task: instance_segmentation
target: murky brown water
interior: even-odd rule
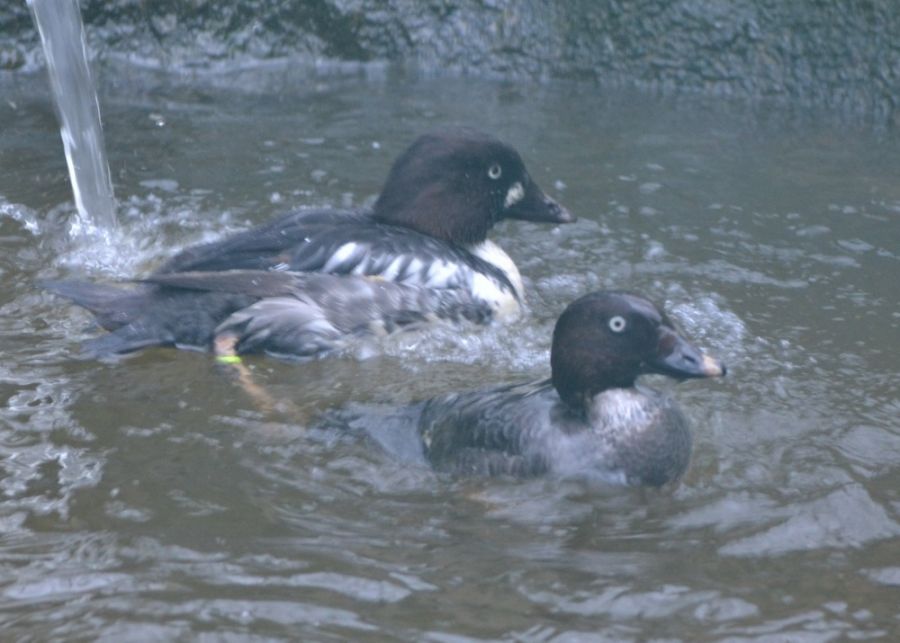
[[[227,78],[162,79],[145,72],[106,70],[101,102],[123,233],[113,253],[67,239],[65,220],[73,212],[61,147],[44,77],[0,79],[0,550],[0,631],[3,639],[188,640],[397,638],[411,640],[841,640],[900,635],[900,304],[900,140],[821,114],[686,98],[675,101],[566,84],[539,86],[381,76],[307,77],[303,73],[257,70]],[[203,354],[159,350],[109,364],[77,360],[78,341],[92,335],[88,315],[36,289],[36,279],[65,276],[126,277],[146,271],[182,246],[262,221],[297,204],[360,204],[374,197],[393,157],[420,131],[449,122],[476,125],[516,144],[539,183],[582,217],[579,223],[554,230],[530,224],[504,224],[492,235],[514,256],[529,284],[531,315],[511,327],[391,343],[384,358],[293,364],[251,359],[258,381],[297,409],[281,415],[262,414],[239,386]],[[630,287],[665,302],[688,332],[732,367],[729,379],[671,387],[694,424],[696,448],[692,469],[680,488],[668,493],[598,489],[568,481],[448,480],[359,436],[304,431],[305,419],[319,409],[348,400],[395,404],[456,388],[545,375],[551,324],[568,300],[597,287]]]

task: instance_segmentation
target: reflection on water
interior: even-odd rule
[[[354,76],[308,77],[298,72],[258,71],[227,79],[137,77],[121,73],[103,95],[109,152],[119,193],[123,244],[114,267],[97,265],[91,245],[68,242],[63,224],[72,213],[50,105],[39,78],[5,87],[0,116],[9,125],[0,141],[0,339],[0,490],[0,626],[9,637],[169,639],[209,633],[222,637],[449,639],[453,637],[626,640],[824,640],[866,638],[896,632],[900,503],[897,296],[900,144],[894,135],[875,135],[816,114],[767,110],[694,99],[668,101],[565,84],[526,87],[478,82]],[[144,273],[180,248],[266,219],[297,204],[359,205],[373,200],[391,160],[418,132],[448,122],[475,124],[516,144],[539,183],[582,218],[561,228],[506,222],[493,235],[517,261],[528,287],[530,315],[510,327],[391,339],[382,357],[286,364],[263,359],[247,360],[259,382],[295,410],[267,416],[206,355],[156,350],[109,363],[77,360],[78,341],[95,334],[88,315],[36,289],[37,279],[100,273],[125,278]],[[664,303],[689,335],[729,364],[733,377],[671,389],[695,425],[694,463],[681,487],[663,492],[600,489],[573,481],[450,480],[425,468],[394,434],[375,436],[393,455],[362,437],[308,429],[310,417],[345,400],[397,404],[453,389],[546,375],[551,324],[567,302],[595,287],[635,288]]]

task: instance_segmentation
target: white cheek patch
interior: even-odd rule
[[[509,189],[506,195],[504,203],[504,208],[509,208],[522,200],[525,195],[525,191],[523,185],[517,181]]]

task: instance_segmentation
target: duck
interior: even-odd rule
[[[381,335],[431,324],[437,321],[486,323],[516,319],[526,298],[521,275],[510,256],[487,237],[491,229],[505,218],[562,225],[577,220],[567,209],[545,194],[530,176],[519,153],[510,145],[488,134],[470,128],[450,128],[422,134],[394,162],[372,209],[303,208],[214,242],[194,246],[181,251],[148,276],[123,284],[94,283],[80,280],[45,281],[44,287],[90,311],[107,334],[85,342],[85,353],[96,356],[122,354],[156,346],[171,346],[225,354],[264,353],[284,357],[313,357],[334,351],[359,335]]]
[[[424,461],[436,470],[456,476],[507,476],[525,478],[545,475],[596,480],[611,485],[659,487],[679,480],[688,468],[693,444],[688,420],[672,397],[636,382],[644,374],[660,374],[679,380],[725,376],[727,367],[689,342],[660,308],[641,295],[626,291],[595,291],[570,303],[555,323],[550,354],[551,378],[535,382],[509,384],[471,391],[448,393],[408,406],[390,417],[405,417],[406,427],[397,431],[417,434]],[[365,411],[355,408],[334,414],[332,419],[352,429],[366,429]]]

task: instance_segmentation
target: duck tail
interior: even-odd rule
[[[82,347],[82,358],[94,359],[126,354],[150,347],[171,345],[173,341],[169,338],[162,338],[152,333],[148,333],[146,328],[142,328],[140,324],[127,324],[113,331],[83,342]]]
[[[100,284],[77,280],[48,280],[42,282],[41,286],[51,292],[70,300],[94,314],[99,324],[107,330],[115,330],[128,324],[137,318],[146,299],[140,289],[131,290],[108,284]]]

